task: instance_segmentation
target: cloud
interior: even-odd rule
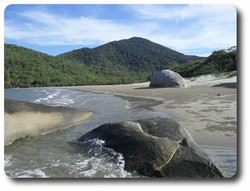
[[[99,19],[87,17],[71,18],[67,18],[60,15],[55,15],[50,13],[34,11],[35,12],[30,11],[28,12],[23,12],[18,15],[26,19],[26,22],[18,23],[13,20],[7,20],[5,23],[5,38],[25,41],[29,43],[34,43],[40,45],[75,45],[77,44],[90,45],[116,40],[123,38],[129,38],[132,36],[138,35],[144,36],[148,32],[143,32],[145,28],[149,28],[148,24],[128,25],[123,25],[115,22],[111,20]],[[149,31],[153,30],[154,26],[151,23],[150,27],[151,27]]]
[[[234,7],[225,5],[184,5],[180,6],[172,5],[168,6],[156,5],[144,5],[139,7],[139,8],[131,4],[130,7],[137,16],[146,20],[157,20],[162,23],[166,25],[170,24],[169,28],[173,30],[163,31],[155,35],[151,36],[152,40],[162,43],[170,47],[183,52],[187,52],[188,49],[211,49],[226,48],[230,46],[236,45],[236,11]]]
[[[210,49],[227,48],[236,44],[236,11],[233,6],[219,5],[126,5],[123,14],[129,14],[131,19],[126,22],[120,23],[118,19],[107,19],[107,17],[97,18],[89,16],[71,17],[69,13],[65,14],[53,13],[44,10],[20,11],[14,16],[5,18],[5,39],[10,39],[20,41],[26,43],[38,45],[70,45],[97,46],[110,41],[128,38],[135,36],[143,37],[181,52],[190,52],[190,50]]]
[[[233,6],[227,5],[211,5],[207,4],[193,5],[153,5],[147,4],[145,5],[139,5],[141,6],[133,5],[128,5],[129,8],[136,14],[142,18],[147,19],[155,19],[180,20],[195,19],[211,17],[215,17],[219,16],[219,18],[217,19],[223,18],[223,20],[229,20],[228,16],[235,12],[235,8]]]

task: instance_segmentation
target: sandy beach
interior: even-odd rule
[[[151,107],[157,111],[166,112],[189,131],[193,138],[198,144],[205,145],[210,145],[226,147],[236,147],[237,143],[237,78],[236,76],[228,78],[224,77],[217,78],[212,75],[207,75],[196,78],[186,79],[188,88],[148,88],[149,82],[125,85],[110,85],[88,86],[66,87],[68,88],[77,90],[111,94],[115,95],[144,98],[148,98],[162,101],[162,104]]]

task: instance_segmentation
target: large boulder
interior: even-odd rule
[[[175,87],[186,88],[187,86],[187,85],[184,79],[177,73],[170,70],[161,70],[156,72],[151,80],[149,87]]]
[[[90,112],[73,108],[58,106],[50,106],[21,101],[5,99],[4,102],[4,144],[8,145],[12,144],[15,140],[22,138],[29,137],[34,137],[43,134],[49,133],[61,129],[69,128],[81,123],[93,114]]]
[[[140,174],[151,177],[224,177],[218,169],[201,149],[193,140],[187,131],[171,118],[152,118],[150,119],[140,120],[133,122],[128,121],[124,122],[105,124],[89,132],[78,139],[79,142],[83,142],[97,138],[104,141],[104,147],[111,148],[117,152],[122,153],[125,160],[125,170],[132,172],[136,171]]]

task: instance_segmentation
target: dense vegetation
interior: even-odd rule
[[[18,46],[5,44],[4,72],[4,85],[9,88],[12,87],[52,86],[71,85],[77,85],[86,84],[94,81],[98,78],[95,74],[91,73],[87,67],[79,63],[61,59],[28,49]]]
[[[144,72],[148,73],[166,68],[167,68],[171,65],[180,64],[185,64],[191,61],[201,59],[200,57],[194,56],[188,56],[158,44],[152,42],[146,39],[141,38],[137,37],[135,37],[125,40],[115,41],[108,43],[93,49],[85,48],[80,49],[65,53],[58,56],[60,58],[62,58],[81,62],[89,66],[94,66],[97,68],[101,68],[103,72],[108,72],[105,74],[110,75],[110,71],[106,71],[106,69],[111,68],[116,71],[140,72]]]
[[[148,80],[155,70],[166,68],[169,64],[181,64],[188,63],[189,61],[198,59],[198,57],[192,56],[187,56],[162,46],[141,38],[130,38],[132,39],[112,42],[93,49],[84,48],[84,49],[77,50],[54,57],[26,48],[14,45],[5,44],[4,72],[6,88],[17,87],[29,87],[52,86],[86,85],[87,84],[114,84],[140,82]]]
[[[178,52],[144,39],[135,37],[131,39],[111,42],[96,48],[92,49],[85,48],[73,51],[57,56],[51,56],[29,49],[15,45],[5,44],[4,61],[4,82],[5,88],[20,87],[34,87],[57,86],[85,85],[102,84],[120,84],[140,82],[149,80],[155,71],[169,68],[178,72],[185,77],[217,71],[227,71],[236,69],[236,49],[216,51],[206,59],[194,56],[187,56]]]
[[[214,51],[207,59],[196,61],[191,62],[185,65],[173,65],[173,66],[169,68],[174,71],[179,73],[181,76],[185,77],[189,77],[206,74],[226,72],[233,71],[237,70],[237,49],[235,46],[225,50],[224,49],[222,50]]]
[[[5,88],[20,87],[35,87],[58,86],[86,85],[89,84],[115,84],[126,83],[141,82],[147,80],[148,74],[144,72],[140,72],[138,73],[119,70],[112,68],[105,68],[98,66],[87,66],[82,63],[77,62],[63,59],[47,55],[33,50],[18,46],[14,45],[5,44],[4,69],[4,84]]]

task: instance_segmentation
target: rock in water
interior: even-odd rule
[[[83,142],[88,140],[97,138],[105,141],[104,145],[105,147],[114,149],[115,151],[123,154],[125,161],[125,170],[132,172],[135,171],[143,175],[151,177],[224,177],[218,169],[211,161],[208,157],[193,140],[187,131],[171,118],[152,118],[150,119],[140,120],[133,122],[125,122],[105,124],[89,132],[78,139],[79,142]]]
[[[149,87],[175,87],[186,88],[187,86],[186,82],[185,81],[179,74],[170,70],[162,70],[155,72],[155,73],[150,83]]]
[[[4,102],[4,144],[8,145],[12,144],[15,140],[22,138],[29,137],[34,137],[43,134],[56,131],[56,130],[68,128],[83,122],[85,120],[93,114],[90,112],[73,108],[59,106],[55,107],[39,104],[32,103],[21,101],[11,100],[5,99]]]

